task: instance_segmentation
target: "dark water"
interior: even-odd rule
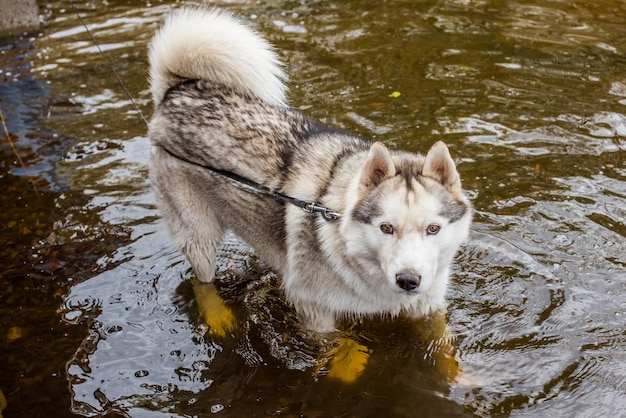
[[[458,359],[471,379],[463,384],[448,382],[428,358],[428,348],[401,321],[375,320],[346,327],[343,336],[368,347],[368,366],[353,384],[340,383],[315,368],[322,347],[304,335],[277,287],[277,278],[257,261],[248,247],[231,237],[222,250],[218,276],[221,295],[235,308],[239,330],[224,338],[214,337],[200,318],[188,265],[163,232],[148,183],[149,145],[145,126],[66,2],[48,2],[41,5],[42,33],[0,41],[0,109],[25,167],[21,166],[2,131],[0,146],[0,233],[0,389],[7,401],[4,417],[99,416],[163,417],[176,416],[399,416],[491,416],[576,417],[624,415],[626,403],[626,1],[603,0],[594,2],[453,0],[429,1],[257,1],[213,2],[240,13],[277,45],[291,75],[291,104],[327,124],[354,131],[397,148],[424,152],[436,139],[447,141],[477,212],[471,238],[458,255],[449,292],[448,324],[454,335]],[[164,14],[177,4],[170,2],[112,1],[77,5],[145,115],[150,115],[145,46]]]

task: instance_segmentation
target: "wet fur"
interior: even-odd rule
[[[462,192],[459,176],[445,144],[437,142],[425,156],[390,150],[380,143],[372,144],[355,135],[327,128],[286,105],[284,75],[271,46],[234,16],[213,10],[185,9],[172,15],[152,42],[150,53],[152,90],[156,108],[149,128],[153,145],[151,175],[163,217],[176,244],[181,248],[201,282],[213,280],[215,256],[225,231],[230,229],[254,247],[260,258],[282,275],[284,291],[307,327],[322,332],[334,330],[336,320],[342,316],[381,313],[419,317],[444,308],[449,266],[457,249],[469,232],[471,206]],[[343,214],[339,221],[329,223],[294,206],[289,206],[165,153],[162,147],[181,157],[222,170],[230,171],[300,199],[319,202]],[[420,284],[415,292],[402,290],[396,283],[399,271],[421,276]],[[396,231],[392,236],[381,232],[380,223],[392,222]],[[439,233],[429,237],[425,231],[434,223],[443,227]]]

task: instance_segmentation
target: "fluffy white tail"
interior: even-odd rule
[[[242,94],[251,94],[268,103],[281,106],[286,106],[286,76],[282,69],[282,64],[270,44],[252,29],[231,14],[213,9],[193,8],[184,8],[172,13],[152,40],[149,51],[151,90],[155,104],[159,103],[169,88],[187,79],[197,79],[215,81],[230,87]]]

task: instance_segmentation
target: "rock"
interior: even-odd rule
[[[36,31],[39,27],[38,10],[36,0],[0,0],[0,29],[0,36],[6,36],[16,34],[22,32]]]

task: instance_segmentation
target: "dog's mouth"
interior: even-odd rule
[[[396,293],[401,295],[410,296],[414,296],[418,295],[422,293],[419,288],[414,290],[409,290],[397,289]]]

